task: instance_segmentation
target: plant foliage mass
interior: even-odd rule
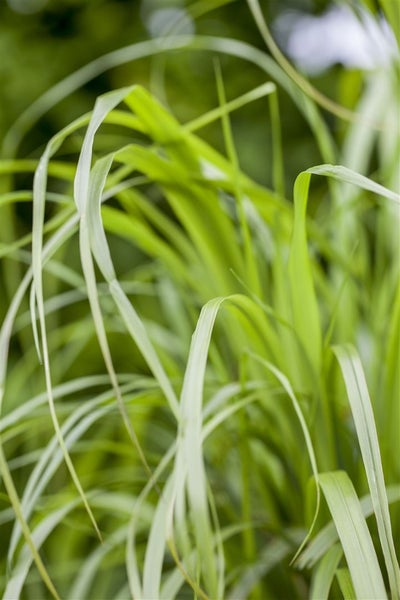
[[[362,91],[347,109],[326,100],[300,73],[292,69],[273,41],[258,1],[248,0],[248,10],[273,56],[243,41],[217,36],[175,34],[133,45],[102,57],[51,90],[11,128],[4,147],[10,151],[0,162],[2,229],[0,364],[1,582],[3,598],[205,598],[400,598],[399,547],[400,532],[399,395],[400,297],[399,274],[399,178],[398,61],[369,73],[341,73],[345,79],[362,80]],[[136,84],[100,95],[91,111],[73,120],[51,138],[37,159],[15,158],[21,136],[46,110],[102,70],[148,56],[159,79],[170,56],[197,52],[212,65],[217,100],[214,107],[183,123],[156,93]],[[254,105],[265,115],[270,183],[262,186],[241,169],[242,149],[234,117]],[[287,194],[282,95],[307,125],[320,155],[320,164],[306,164]],[[228,58],[257,68],[258,84],[230,97],[223,61]],[[32,227],[20,233],[16,217],[27,202],[32,208]],[[19,189],[20,176],[34,175],[32,187]],[[219,149],[203,132],[219,132]],[[389,22],[392,9],[381,2]]]

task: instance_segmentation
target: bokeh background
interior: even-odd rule
[[[214,3],[207,1],[158,0],[0,0],[0,139],[22,112],[54,84],[88,63],[115,49],[165,33],[179,17],[181,32],[230,37],[246,41],[265,50],[265,46],[255,25],[245,0],[237,0],[192,19],[192,13],[206,11]],[[107,71],[81,88],[49,111],[25,137],[18,152],[20,156],[38,156],[49,137],[77,116],[91,109],[97,95],[112,89],[136,83],[146,86],[171,107],[175,115],[183,121],[196,117],[217,104],[213,57],[209,53],[185,51],[172,53],[167,59],[156,58],[139,60]],[[262,104],[255,103],[231,115],[243,169],[265,185],[271,182],[268,121]],[[280,103],[282,119],[286,178],[290,188],[297,173],[308,166],[320,162],[318,152],[307,125],[290,99],[280,92]],[[324,0],[263,0],[262,7],[281,46],[289,51],[288,36],[296,24],[301,29],[301,13],[315,19],[327,14],[337,4]],[[351,106],[356,100],[360,82],[357,65],[341,66],[342,57],[333,54],[329,63],[317,70],[305,62],[296,66],[309,71],[317,88],[335,100]],[[266,75],[255,67],[225,56],[220,56],[228,98],[232,98],[265,81]],[[218,128],[213,127],[201,133],[221,150],[223,137],[218,135]],[[311,49],[311,56],[318,56],[329,43],[329,35],[318,41],[312,33],[318,51]],[[299,45],[307,52],[304,33]],[[340,127],[335,120],[331,118],[333,127]],[[319,22],[316,30],[323,31]]]

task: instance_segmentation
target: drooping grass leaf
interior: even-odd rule
[[[306,172],[331,177],[340,181],[352,184],[369,191],[373,192],[379,196],[382,196],[397,203],[400,203],[400,194],[394,192],[375,182],[371,179],[360,174],[344,166],[338,165],[319,165],[308,169]]]

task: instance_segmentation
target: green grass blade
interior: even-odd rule
[[[319,481],[334,521],[345,555],[354,587],[358,600],[372,599],[377,600],[385,600],[387,596],[377,557],[367,525],[362,513],[361,507],[353,486],[346,472],[338,471],[319,475]]]
[[[343,549],[338,543],[332,547],[330,549],[323,558],[318,566],[313,573],[312,583],[310,591],[310,600],[328,600],[331,587],[339,564],[343,554]]]
[[[27,543],[21,550],[17,563],[12,571],[11,576],[8,582],[3,596],[3,600],[13,600],[20,598],[25,581],[33,558]],[[75,508],[79,501],[76,499],[66,503],[60,508],[52,512],[43,519],[35,528],[32,532],[32,540],[36,548],[39,549],[50,534],[65,517]]]
[[[400,205],[400,194],[394,192],[366,177],[344,166],[338,165],[331,165],[327,164],[309,168],[307,171],[309,173],[331,177],[342,182],[350,183],[358,187],[372,192],[378,195],[386,198]]]
[[[228,157],[233,169],[233,183],[237,206],[238,217],[241,233],[241,243],[243,249],[246,273],[248,277],[250,287],[257,295],[261,293],[260,277],[252,246],[251,233],[244,206],[245,198],[240,182],[239,161],[233,137],[229,116],[226,105],[227,105],[223,79],[220,64],[215,61],[215,67],[217,87],[219,103],[223,111],[221,116],[223,133],[226,150]]]
[[[338,540],[337,532],[333,523],[330,523],[321,530],[297,559],[297,563],[300,568],[312,568],[329,550]],[[361,498],[360,502],[362,511],[365,518],[370,516],[374,513],[370,494]],[[400,485],[398,486],[392,486],[388,487],[387,492],[389,502],[393,504],[400,501]]]
[[[349,571],[346,567],[342,569],[338,569],[336,573],[337,580],[343,596],[347,600],[357,600],[357,598],[354,589]]]
[[[278,380],[288,395],[291,401],[300,424],[306,445],[308,455],[311,465],[312,472],[316,486],[316,506],[314,516],[309,531],[292,560],[292,563],[294,563],[308,541],[315,525],[319,510],[320,502],[319,476],[318,471],[317,461],[311,437],[307,423],[304,417],[298,400],[287,377],[278,369],[274,365],[258,356],[252,355],[255,359],[266,367]]]
[[[400,598],[400,570],[395,551],[387,496],[378,440],[373,411],[361,362],[355,348],[349,345],[341,345],[333,348],[340,365],[345,383],[365,469],[378,528],[379,537],[383,552],[391,590],[393,598]]]
[[[81,247],[85,252],[85,265],[89,265],[89,251],[88,246],[89,240],[98,265],[110,287],[110,291],[133,338],[136,342],[154,374],[158,379],[175,415],[178,411],[176,396],[160,362],[154,348],[142,323],[115,276],[110,253],[101,220],[100,213],[101,195],[112,161],[112,156],[105,157],[96,164],[91,175],[91,166],[94,137],[101,124],[109,113],[123,100],[128,100],[130,95],[138,92],[136,87],[111,92],[99,98],[96,104],[83,144],[79,160],[75,181],[75,200],[79,211],[82,217],[81,226],[83,232],[87,219],[89,239],[83,236]],[[91,277],[90,295],[96,315],[95,322],[101,335],[101,343],[110,374],[113,372],[111,358],[107,349],[105,334],[103,330],[101,314],[97,305],[95,283]]]
[[[60,597],[39,554],[37,546],[27,523],[24,517],[17,491],[11,476],[3,449],[2,441],[0,435],[0,470],[5,488],[9,499],[22,530],[27,544],[43,581],[51,594],[56,600],[60,600]]]
[[[206,304],[202,310],[193,336],[183,383],[181,398],[181,428],[182,442],[178,452],[178,457],[183,454],[187,472],[187,487],[189,507],[193,517],[193,523],[197,549],[202,573],[208,592],[212,598],[218,597],[218,576],[214,551],[213,534],[210,521],[207,496],[207,480],[202,449],[202,406],[204,379],[210,341],[213,328],[220,306],[224,302],[224,298],[217,298]],[[179,471],[175,476],[180,477]]]
[[[288,266],[289,274],[290,296],[292,300],[293,325],[315,374],[320,373],[321,363],[322,335],[318,305],[314,288],[312,263],[307,244],[306,217],[308,193],[311,174],[304,172],[297,177],[294,188],[294,198],[295,208],[293,233]]]

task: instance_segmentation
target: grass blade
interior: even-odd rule
[[[310,600],[328,600],[329,596],[329,592],[339,563],[343,554],[343,550],[339,544],[335,544],[326,554],[313,574],[312,584],[310,592]]]
[[[372,192],[380,196],[382,196],[400,205],[400,194],[394,192],[366,177],[344,166],[338,165],[331,165],[327,164],[309,168],[307,171],[309,173],[331,177],[337,180],[355,185],[361,188]]]
[[[213,535],[211,527],[207,496],[207,480],[202,449],[202,404],[204,379],[210,341],[213,327],[219,309],[225,298],[218,298],[211,301],[203,307],[192,340],[181,394],[182,428],[182,442],[177,454],[177,461],[180,455],[184,454],[187,473],[187,487],[189,506],[192,512],[194,523],[194,530],[199,559],[202,565],[201,569],[207,590],[212,598],[218,597],[218,577],[214,552]],[[176,472],[176,477],[181,476]]]
[[[373,507],[377,522],[379,536],[385,560],[385,563],[389,578],[390,587],[393,598],[400,598],[400,571],[394,544],[387,496],[381,459],[378,439],[373,412],[366,382],[361,362],[355,348],[349,345],[343,345],[332,348],[339,362],[343,375],[352,412],[372,500]]]
[[[306,216],[308,192],[311,174],[304,172],[297,177],[294,188],[294,198],[295,208],[293,234],[291,245],[288,269],[289,273],[290,297],[292,298],[293,324],[309,362],[317,375],[320,371],[321,359],[322,337],[318,305],[314,288],[311,260],[307,245]]]
[[[342,471],[319,474],[319,481],[334,521],[345,555],[356,594],[359,600],[383,600],[387,598],[385,587],[376,554],[366,522],[362,513],[361,506],[352,484],[346,473]]]

